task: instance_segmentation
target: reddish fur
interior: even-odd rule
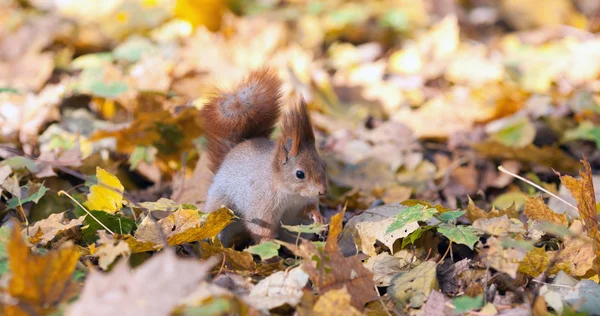
[[[301,151],[302,147],[314,147],[315,139],[309,113],[305,101],[302,99],[283,114],[282,139],[284,141],[292,140],[292,146],[290,152],[291,156],[296,156]]]
[[[237,144],[247,139],[270,136],[280,116],[281,110],[281,81],[273,71],[267,68],[254,71],[247,77],[232,91],[221,91],[208,102],[202,109],[200,113],[203,121],[203,125],[208,141],[209,168],[214,174],[218,170],[228,152]]]

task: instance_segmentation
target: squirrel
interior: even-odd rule
[[[281,81],[271,69],[263,68],[251,72],[237,87],[230,91],[221,90],[204,105],[200,114],[207,141],[207,152],[210,170],[214,175],[205,200],[205,212],[211,212],[223,206],[230,208],[242,220],[228,225],[219,236],[224,246],[228,247],[248,241],[248,237],[255,243],[278,238],[290,240],[290,235],[286,237],[279,224],[296,225],[302,223],[312,215],[314,221],[323,221],[318,209],[319,197],[328,191],[325,163],[317,152],[310,116],[305,102],[302,98],[289,108],[283,109],[282,102]],[[269,138],[282,117],[281,136],[275,142]]]

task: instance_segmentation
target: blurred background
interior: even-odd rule
[[[230,87],[252,69],[269,64],[284,78],[286,98],[302,94],[309,102],[321,151],[326,158],[333,189],[327,203],[334,209],[344,201],[362,209],[376,201],[400,201],[412,197],[456,207],[466,202],[466,196],[485,196],[484,201],[504,208],[516,201],[521,207],[529,188],[496,171],[499,164],[557,193],[558,177],[551,171],[572,172],[580,167],[578,160],[585,154],[596,171],[600,165],[600,120],[598,102],[600,63],[600,1],[590,0],[455,0],[373,0],[357,1],[261,0],[116,0],[94,1],[66,0],[0,0],[0,139],[3,159],[13,156],[11,149],[92,175],[98,165],[118,175],[127,190],[142,190],[135,193],[139,200],[155,200],[161,196],[183,199],[185,189],[167,183],[177,175],[191,177],[205,142],[196,112],[217,87]],[[53,189],[70,188],[79,181],[47,166],[34,174]]]

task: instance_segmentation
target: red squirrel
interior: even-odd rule
[[[211,212],[224,205],[232,210],[241,220],[226,227],[220,235],[221,242],[227,247],[238,244],[249,236],[254,243],[284,236],[279,224],[296,225],[308,218],[309,213],[318,214],[319,196],[327,192],[327,181],[325,164],[317,151],[309,112],[303,99],[283,111],[282,104],[281,81],[272,70],[264,68],[252,72],[233,91],[219,91],[200,111],[207,140],[209,167],[214,175],[205,203],[205,212]],[[281,115],[282,121],[281,135],[277,141],[272,141],[270,137]]]

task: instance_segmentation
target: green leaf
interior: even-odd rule
[[[564,136],[561,142],[568,142],[574,140],[585,140],[594,141],[597,148],[600,148],[600,127],[595,127],[592,122],[586,121],[580,124],[577,128],[566,131]]]
[[[535,244],[533,241],[525,240],[517,240],[510,238],[504,238],[502,241],[502,247],[505,248],[515,248],[522,249],[528,251],[533,249]]]
[[[479,309],[484,306],[484,300],[482,295],[472,298],[474,297],[464,296],[459,297],[452,299],[452,303],[455,307],[455,313],[463,313],[474,310]]]
[[[289,231],[297,233],[319,233],[323,231],[327,228],[328,225],[319,223],[312,223],[314,224],[306,225],[298,225],[292,226],[286,225],[282,225],[283,228]]]
[[[90,88],[93,95],[99,97],[107,98],[108,99],[112,99],[117,97],[129,89],[126,83],[117,81],[112,82],[108,83],[105,83],[101,81],[96,81],[91,84]]]
[[[101,222],[113,232],[116,234],[128,234],[132,232],[135,227],[135,222],[131,219],[118,214],[111,214],[98,210],[89,211],[95,218]],[[97,221],[88,215],[84,220],[84,226],[82,230],[83,236],[83,241],[88,244],[95,242],[98,238],[97,233],[98,230],[106,230]]]
[[[403,210],[393,218],[396,220],[387,228],[386,234],[401,228],[410,223],[420,221],[425,221],[429,219],[438,212],[435,208],[429,208],[420,204],[418,204],[407,208]]]
[[[491,135],[491,139],[510,147],[523,147],[532,144],[535,137],[536,131],[535,127],[528,117],[524,116],[519,118],[514,119],[501,129],[495,133]]]
[[[19,94],[19,91],[16,89],[8,87],[0,87],[0,93],[4,93],[5,92],[10,93]]]
[[[575,235],[571,230],[570,232],[569,228],[561,225],[556,224],[552,222],[544,220],[541,220],[537,222],[538,228],[546,232],[561,238],[566,237],[573,236]]]
[[[278,251],[281,245],[270,241],[268,242],[264,242],[260,244],[252,246],[246,249],[246,251],[247,251],[255,255],[261,256],[260,257],[262,261],[278,256]]]
[[[401,248],[403,248],[408,245],[412,244],[421,237],[423,233],[429,230],[435,226],[422,226],[424,227],[420,227],[416,230],[403,239]]]
[[[33,160],[25,157],[19,156],[14,156],[9,158],[2,161],[2,165],[6,165],[10,166],[13,170],[20,169],[26,169],[33,173],[35,173],[39,171],[38,167]]]
[[[18,197],[13,197],[8,201],[7,208],[9,209],[13,209],[20,205],[22,205],[28,202],[32,202],[37,203],[40,199],[45,194],[48,189],[42,184],[38,185],[31,183],[26,186],[21,187],[22,191],[24,190],[28,191],[28,195],[26,198],[18,199]]]
[[[168,211],[173,212],[179,210],[177,209],[186,208],[180,204],[174,201],[167,198],[160,198],[158,201],[154,202],[146,202],[138,203],[139,205],[140,206],[150,211]],[[195,209],[197,208],[192,208]]]
[[[113,54],[116,59],[131,62],[136,62],[140,60],[145,55],[153,55],[157,53],[157,48],[148,38],[137,36],[135,36],[128,39],[124,42],[120,44],[113,50]]]
[[[2,276],[8,269],[8,259],[9,259],[6,246],[8,242],[10,237],[11,229],[8,225],[4,225],[6,226],[0,227],[0,276]]]
[[[71,68],[75,70],[78,69],[96,68],[101,67],[105,64],[113,62],[113,58],[112,53],[108,52],[98,53],[88,54],[82,55],[74,59],[71,64]]]
[[[467,211],[449,211],[451,212],[446,212],[439,215],[437,218],[441,221],[446,223],[456,219],[463,215]]]
[[[471,249],[473,249],[474,244],[479,240],[476,229],[471,226],[458,226],[451,224],[442,224],[437,228],[438,232],[446,237],[454,243],[467,245]]]
[[[129,159],[130,170],[135,170],[140,162],[145,162],[149,164],[152,164],[158,151],[155,147],[151,146],[136,146]]]

